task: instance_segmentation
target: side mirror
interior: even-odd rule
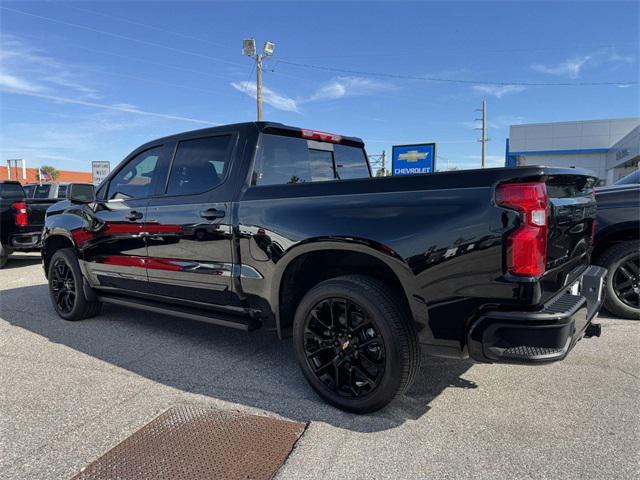
[[[91,203],[95,201],[95,189],[93,185],[80,183],[71,183],[68,187],[67,198],[70,202],[75,203],[87,204]]]

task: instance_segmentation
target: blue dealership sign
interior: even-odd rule
[[[426,144],[403,145],[397,145],[392,147],[392,174],[393,176],[433,173],[435,169],[436,147],[436,143],[424,143]]]

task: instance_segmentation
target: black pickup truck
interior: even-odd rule
[[[15,251],[27,252],[39,250],[46,209],[58,200],[52,199],[27,199],[20,183],[16,181],[0,181],[0,269],[5,266],[11,253]]]
[[[353,412],[369,412],[381,408],[411,385],[424,353],[492,363],[540,364],[563,359],[581,338],[600,335],[599,325],[590,323],[600,309],[606,268],[590,265],[596,207],[593,193],[594,177],[582,170],[539,167],[504,168],[373,179],[361,139],[265,122],[253,122],[189,132],[150,142],[129,154],[94,193],[70,189],[69,199],[49,208],[43,235],[43,263],[54,309],[65,320],[79,320],[96,314],[104,302],[242,329],[274,328],[280,337],[292,336],[298,361],[308,382],[328,402]]]
[[[626,318],[640,320],[640,171],[637,171],[610,186],[597,188],[596,197],[598,206],[597,225],[593,255],[594,263],[604,266],[609,271],[606,284],[605,308],[614,314]]]

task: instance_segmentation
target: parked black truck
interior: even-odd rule
[[[589,265],[596,208],[593,193],[594,177],[582,170],[539,167],[504,168],[373,179],[361,139],[262,122],[225,126],[185,133],[150,142],[131,153],[97,189],[95,200],[90,192],[69,192],[69,199],[49,209],[44,230],[43,263],[54,308],[62,318],[76,321],[96,314],[105,302],[248,330],[273,326],[280,337],[292,336],[298,361],[308,382],[325,399],[338,407],[357,412],[376,411],[410,386],[421,362],[421,352],[482,362],[537,364],[563,359],[583,336],[600,335],[598,325],[590,323],[600,309],[605,268]]]
[[[597,226],[593,256],[594,262],[607,268],[609,272],[606,284],[605,308],[612,313],[625,318],[640,320],[640,170],[622,179],[614,185],[607,187],[598,187],[596,193],[598,207]]]
[[[44,199],[26,199],[22,185],[16,181],[0,181],[0,269],[5,266],[11,253],[15,251],[26,252],[36,251],[40,250],[41,235],[47,208],[58,200]]]

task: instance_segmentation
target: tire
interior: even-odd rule
[[[62,318],[69,321],[76,321],[95,316],[99,311],[102,305],[97,301],[88,301],[85,297],[83,289],[83,278],[74,249],[64,248],[55,252],[50,261],[48,275],[50,297],[55,311]]]
[[[640,241],[626,241],[615,244],[606,250],[598,259],[596,263],[607,268],[605,308],[613,314],[623,318],[640,320],[640,271]]]
[[[0,269],[4,268],[6,265],[8,261],[8,253],[4,246],[5,245],[0,244]]]
[[[314,287],[306,294],[297,308],[293,328],[293,338],[297,359],[305,377],[314,390],[327,402],[341,409],[357,413],[368,413],[381,409],[411,386],[420,365],[420,351],[417,335],[413,325],[410,312],[398,296],[382,283],[370,277],[358,275],[350,275],[327,280]]]

